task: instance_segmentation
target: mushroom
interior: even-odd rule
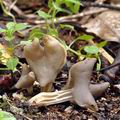
[[[60,103],[68,101],[74,101],[72,94],[72,88],[70,89],[63,90],[52,92],[43,92],[38,94],[30,99],[28,102],[31,106],[46,106]],[[101,97],[102,94],[106,91],[110,84],[108,83],[110,82],[103,82],[105,83],[97,84],[90,84],[90,90],[92,94],[94,97],[95,98]]]
[[[90,59],[87,59],[83,61],[77,63],[73,65],[71,69],[70,68],[70,73],[69,80],[68,84],[71,84],[68,86],[72,86],[73,85],[74,87],[72,91],[72,94],[73,98],[78,105],[84,107],[88,108],[94,111],[97,111],[98,109],[97,105],[90,91],[89,84],[90,86],[90,80],[92,72],[93,67],[96,61],[96,59],[94,58]]]
[[[33,72],[32,71],[31,72],[29,68],[26,64],[22,64],[22,73],[20,79],[18,81],[12,88],[13,89],[14,88],[19,89],[23,88],[21,89],[26,88],[30,88],[33,84],[35,81],[35,76]]]
[[[95,98],[99,97],[106,91],[110,84],[107,82],[99,84],[90,84],[90,79],[94,63],[95,63],[96,59],[94,58],[90,59],[86,59],[85,61],[79,62],[72,66],[69,73],[69,79],[67,84],[64,90],[52,92],[45,93],[47,92],[41,93],[40,93],[32,98],[28,101],[30,105],[32,105],[45,106],[59,103],[67,101],[71,101],[71,100],[75,101],[78,105],[89,108],[90,109],[94,111],[96,111],[98,110],[97,105],[94,99],[94,98]],[[94,97],[93,99],[93,95]]]
[[[38,39],[36,39],[30,44],[25,46],[24,49],[24,54],[26,59],[32,70],[35,74],[36,78],[40,85],[42,89],[42,91],[51,91],[52,85],[57,75],[60,71],[64,65],[66,61],[66,51],[62,45],[58,40],[53,37],[49,35],[45,35],[43,38],[43,42],[42,40],[44,46],[41,46]]]

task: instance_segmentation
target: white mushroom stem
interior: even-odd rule
[[[33,97],[28,101],[31,106],[46,106],[60,103],[68,101],[73,101],[72,93],[72,89],[66,89],[68,90],[64,90],[52,92],[44,92],[40,93],[37,95]],[[93,85],[95,84],[90,84],[90,90],[95,98],[100,97],[106,90],[109,86],[109,83],[107,82],[99,84],[97,84]]]
[[[72,89],[67,89],[69,90],[64,90],[52,92],[44,92],[40,93],[37,95],[33,97],[28,101],[30,105],[35,106],[33,105],[42,106],[46,106],[59,103],[65,102],[71,100],[72,100]]]

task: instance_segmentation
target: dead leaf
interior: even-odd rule
[[[0,44],[0,52],[2,53],[1,57],[5,59],[1,59],[1,62],[5,64],[7,61],[7,59],[11,57],[9,53],[6,49],[4,45]]]
[[[106,11],[100,14],[93,19],[88,22],[87,24],[82,25],[82,27],[87,28],[87,32],[90,32],[95,34],[101,38],[108,41],[120,42],[120,33],[119,35],[120,31],[120,12],[116,11],[112,11],[108,10],[109,11]]]

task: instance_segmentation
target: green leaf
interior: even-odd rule
[[[60,26],[62,29],[67,28],[73,30],[74,30],[74,26],[67,24],[60,24]]]
[[[14,34],[14,30],[13,29],[9,29],[7,30],[6,30],[5,34],[5,38],[7,41],[11,41],[14,37],[13,32]]]
[[[51,14],[50,16],[49,14],[44,12],[44,11],[39,10],[38,12],[37,10],[37,12],[39,16],[40,17],[46,19],[51,18]]]
[[[0,33],[3,33],[7,31],[4,29],[0,29]]]
[[[66,2],[63,0],[57,0],[54,2],[58,5],[64,4]]]
[[[29,25],[25,23],[19,23],[15,25],[15,31],[18,31],[26,29],[28,26],[29,28]]]
[[[57,37],[58,36],[58,32],[57,29],[55,29],[49,28],[48,34],[52,36],[56,36]]]
[[[99,43],[98,42],[97,47],[101,48],[107,45],[107,41],[103,41]]]
[[[80,1],[78,0],[65,0],[65,3],[71,2],[72,3],[80,5]]]
[[[6,25],[7,29],[14,29],[14,28],[16,24],[15,22],[8,22]]]
[[[31,43],[33,41],[29,40],[26,40],[28,41],[21,41],[20,44],[26,45]]]
[[[54,9],[58,11],[56,12],[62,12],[70,14],[72,14],[70,11],[63,8],[58,5],[54,2],[52,2]]]
[[[0,120],[15,120],[17,119],[13,116],[14,115],[9,112],[4,111],[0,111]]]
[[[48,0],[48,6],[50,9],[54,6],[52,4],[53,0]]]
[[[66,41],[64,41],[60,39],[59,39],[61,44],[63,45],[66,50],[69,49],[69,48],[65,42]]]
[[[10,22],[6,24],[7,29],[9,30],[13,30],[14,32],[17,31],[23,30],[28,27],[30,26],[25,23],[18,23]]]
[[[77,39],[88,41],[93,39],[94,37],[90,35],[81,35],[83,36],[79,36],[79,37],[75,39],[79,40]]]
[[[39,28],[34,28],[36,29],[33,29],[30,33],[28,40],[33,40],[35,38],[40,38],[44,35],[43,34],[40,30]]]
[[[16,69],[16,65],[17,65],[19,61],[18,58],[9,58],[6,64],[6,65],[8,68],[9,69],[14,71]]]
[[[65,0],[65,3],[68,8],[74,13],[78,13],[80,8],[80,1],[78,0]]]
[[[76,4],[75,4],[71,10],[73,13],[78,13],[80,8],[80,5]]]
[[[99,63],[97,63],[96,70],[100,70],[101,66]]]
[[[93,46],[86,46],[84,47],[84,51],[89,54],[98,54],[99,50],[100,49],[96,46],[92,45]]]

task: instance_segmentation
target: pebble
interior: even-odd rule
[[[106,101],[106,98],[102,97],[101,100]]]
[[[98,108],[100,109],[98,110],[105,111],[105,108],[103,107],[102,108]]]
[[[83,114],[82,117],[83,120],[86,120],[87,119],[87,115]]]
[[[74,107],[71,106],[67,107],[64,111],[67,113],[71,113],[73,109],[73,108]]]

